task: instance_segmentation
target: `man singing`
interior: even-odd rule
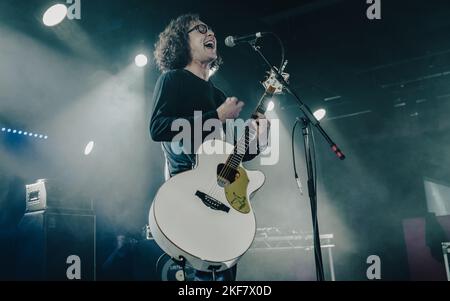
[[[198,15],[188,14],[179,17],[171,22],[160,35],[155,47],[154,57],[159,68],[163,73],[158,80],[155,88],[153,97],[154,107],[150,123],[150,133],[153,140],[161,142],[166,161],[168,176],[171,177],[179,173],[192,169],[196,163],[195,151],[199,145],[192,144],[190,149],[185,148],[180,141],[172,141],[178,132],[171,130],[172,122],[180,118],[188,120],[194,130],[194,119],[200,117],[203,123],[210,119],[218,119],[223,125],[227,119],[237,119],[244,104],[235,97],[226,97],[224,93],[215,87],[209,79],[211,70],[218,68],[221,60],[217,52],[217,42],[213,30],[199,19]],[[215,275],[217,280],[234,280],[236,275],[236,266],[228,270]],[[195,280],[212,280],[212,273],[197,271]],[[247,152],[244,157],[244,162],[252,159],[258,154],[251,154]],[[260,127],[259,136],[267,135],[266,127]],[[194,111],[201,111],[201,116],[194,116]],[[259,115],[259,120],[265,119],[265,115]],[[202,138],[206,137],[208,133],[203,131]]]

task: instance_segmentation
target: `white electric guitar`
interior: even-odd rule
[[[251,195],[263,185],[265,177],[261,171],[252,171],[244,169],[241,163],[249,140],[257,134],[255,129],[248,128],[249,135],[244,134],[235,146],[220,140],[208,140],[201,145],[199,149],[227,149],[229,153],[208,155],[197,151],[197,166],[192,170],[181,173],[171,178],[160,187],[152,204],[149,215],[149,224],[152,235],[157,244],[169,255],[176,260],[186,260],[195,270],[219,272],[232,267],[250,247],[254,239],[256,230],[256,220],[249,199]],[[274,76],[270,76],[264,83],[266,90],[259,102],[253,118],[257,112],[264,113],[268,102],[274,93],[283,89],[275,86]]]

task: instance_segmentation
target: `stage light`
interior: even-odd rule
[[[148,61],[147,57],[143,54],[140,54],[135,57],[135,64],[139,67],[143,67],[147,65]]]
[[[44,136],[44,139],[48,139],[48,136]]]
[[[54,26],[62,22],[66,16],[67,14],[67,8],[65,5],[61,4],[56,4],[47,9],[43,16],[43,21],[44,25],[49,26],[49,27]]]
[[[86,146],[84,152],[84,153],[86,156],[90,154],[94,146],[94,141],[90,141]]]
[[[326,110],[324,109],[319,109],[317,110],[313,113],[313,114],[318,121],[322,120],[325,116],[326,114]]]
[[[44,135],[42,134],[34,133],[21,130],[17,129],[2,127],[1,130],[2,132],[6,132],[11,134],[22,135],[35,138],[44,138]]]
[[[22,130],[18,129],[12,128],[1,127],[1,131],[6,133],[18,135],[22,135],[35,138],[44,138],[44,134],[35,133]],[[49,138],[46,136],[45,136],[45,137]]]
[[[273,101],[269,101],[267,105],[267,111],[272,111],[274,109],[275,105]]]

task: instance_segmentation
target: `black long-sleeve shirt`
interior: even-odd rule
[[[206,81],[198,77],[189,71],[184,69],[177,69],[162,74],[157,82],[153,96],[154,107],[150,123],[150,130],[151,138],[155,141],[162,142],[162,147],[167,160],[170,174],[172,176],[176,174],[194,168],[196,158],[195,151],[199,145],[194,145],[194,111],[201,111],[202,125],[209,119],[218,119],[217,109],[226,99],[225,94],[214,86],[211,81]],[[181,118],[187,120],[191,126],[191,147],[188,151],[181,140],[177,141],[172,140],[181,132],[171,130],[172,122]],[[247,153],[242,160],[247,161],[252,159],[257,155],[251,155]],[[212,132],[210,132],[203,131],[202,140]]]

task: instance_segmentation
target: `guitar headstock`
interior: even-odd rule
[[[277,79],[275,72],[272,70],[267,72],[267,75],[265,79],[261,82],[264,87],[267,91],[270,87],[270,90],[273,90],[273,94],[281,94],[283,91],[283,86]],[[284,72],[284,70],[287,64],[287,61],[285,61],[284,65],[283,65],[281,70],[281,74],[285,81],[288,82],[289,80],[289,74]]]

